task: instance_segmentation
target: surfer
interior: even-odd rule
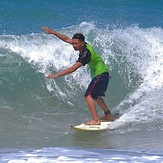
[[[84,96],[88,106],[91,112],[93,119],[85,123],[87,125],[100,125],[100,119],[98,115],[96,108],[96,102],[97,102],[104,112],[104,117],[100,118],[103,120],[115,121],[113,120],[117,119],[111,113],[101,96],[105,96],[105,93],[110,79],[109,70],[108,66],[106,65],[101,57],[92,47],[92,46],[85,42],[85,38],[83,34],[79,33],[74,34],[72,38],[60,33],[47,27],[43,27],[43,30],[49,34],[53,34],[54,35],[63,41],[72,45],[75,51],[79,51],[79,55],[78,59],[75,64],[68,68],[62,71],[55,74],[51,74],[47,76],[47,78],[52,79],[69,74],[75,71],[82,66],[84,66],[87,64],[89,65],[91,72],[92,80],[89,85]]]

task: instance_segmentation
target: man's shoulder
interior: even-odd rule
[[[85,47],[88,49],[93,47],[89,44],[90,43],[85,42]]]
[[[86,53],[90,54],[91,53],[89,47],[88,49],[89,44],[87,43],[85,43],[85,45],[82,51],[82,54],[88,54]]]
[[[95,51],[95,49],[88,43],[85,44],[85,45],[88,50],[90,53],[94,53]]]

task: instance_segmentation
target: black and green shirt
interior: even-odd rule
[[[82,52],[80,52],[79,57],[77,61],[77,62],[81,62],[83,65],[84,67],[87,63],[88,64],[91,70],[91,74],[92,78],[93,78],[99,75],[109,71],[109,69],[107,65],[106,65],[101,57],[92,47],[92,46],[87,43],[85,43],[85,47],[84,47]]]

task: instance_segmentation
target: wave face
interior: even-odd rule
[[[0,35],[0,117],[0,127],[2,131],[1,146],[9,146],[3,140],[7,137],[10,141],[10,134],[15,135],[12,139],[12,143],[18,145],[27,140],[25,144],[32,144],[35,140],[39,144],[41,139],[39,135],[43,135],[46,140],[44,143],[50,144],[53,140],[57,144],[58,139],[64,140],[64,135],[68,134],[67,128],[73,123],[79,123],[86,120],[85,118],[90,117],[88,108],[84,100],[83,95],[90,80],[91,80],[88,66],[84,66],[72,74],[53,80],[45,79],[46,75],[60,71],[70,66],[75,63],[78,57],[78,53],[74,51],[72,47],[53,36],[42,33],[34,33],[23,35]],[[86,41],[92,45],[101,55],[110,68],[112,77],[106,95],[106,102],[110,107],[113,113],[118,113],[122,116],[111,126],[113,133],[121,133],[146,130],[162,130],[163,126],[163,121],[162,117],[163,113],[163,98],[162,100],[163,92],[163,29],[154,27],[144,29],[137,26],[133,26],[125,28],[118,28],[110,29],[97,27],[95,24],[88,22],[83,22],[79,24],[58,30],[71,37],[74,33],[79,31],[84,33],[86,37]],[[99,115],[103,114],[99,108]],[[56,138],[54,139],[54,133]]]

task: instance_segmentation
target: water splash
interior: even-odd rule
[[[163,32],[162,28],[152,28],[142,29],[137,26],[129,27],[125,29],[121,28],[116,28],[111,30],[107,29],[99,29],[92,23],[84,22],[76,26],[72,26],[59,30],[71,37],[76,32],[81,32],[85,34],[87,42],[93,45],[96,50],[100,53],[112,71],[116,70],[122,81],[126,88],[122,88],[122,90],[114,89],[115,92],[129,90],[129,94],[126,94],[123,101],[117,101],[117,105],[112,109],[124,115],[119,120],[122,124],[126,125],[129,123],[140,124],[152,122],[159,119],[162,114],[162,98],[158,94],[162,94],[163,76],[163,72],[162,68],[163,64]],[[20,56],[39,72],[44,74],[45,77],[47,74],[59,71],[68,67],[75,63],[78,57],[78,53],[76,53],[70,45],[63,42],[53,36],[42,33],[43,34],[34,34],[17,36],[11,35],[5,35],[1,36],[0,46],[1,50],[6,50]],[[58,92],[54,94],[58,99],[72,103],[73,99],[78,95],[79,99],[82,91],[86,88],[89,81],[90,81],[89,68],[86,66],[74,72],[74,73],[57,80],[49,80],[45,79],[47,89],[51,92]],[[116,76],[112,80],[116,80]],[[117,83],[121,84],[118,80]]]

